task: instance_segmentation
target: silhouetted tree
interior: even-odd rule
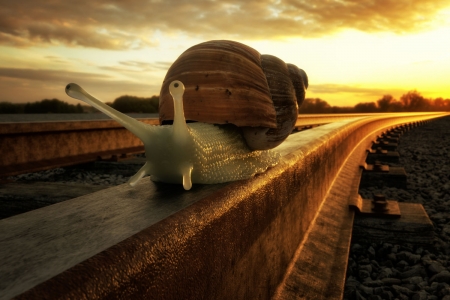
[[[373,102],[367,102],[363,103],[360,103],[356,104],[354,108],[354,112],[361,113],[370,113],[375,112],[377,111],[377,107],[375,103]]]
[[[354,107],[344,107],[336,106],[332,106],[330,110],[328,111],[331,113],[353,113],[354,111]]]
[[[391,95],[384,95],[381,99],[377,100],[377,105],[379,113],[380,112],[399,112],[403,111],[403,103],[397,100]]]
[[[392,95],[384,95],[382,99],[377,100],[377,104],[379,111],[384,112],[390,111],[389,110],[390,106],[393,101],[395,101]]]
[[[445,100],[441,97],[437,98],[432,101],[432,106],[434,111],[450,111],[450,99],[445,99]]]
[[[27,103],[24,108],[24,113],[83,113],[83,110],[80,104],[72,105],[57,99],[45,99],[38,102],[31,103]]]
[[[301,105],[299,109],[299,113],[306,114],[314,114],[327,113],[331,112],[331,106],[325,101],[319,98],[318,98],[313,99],[309,98],[304,100],[303,104]]]
[[[399,101],[396,101],[392,102],[390,107],[388,111],[389,112],[403,112],[404,110],[404,108],[401,102]]]
[[[426,99],[418,92],[414,90],[415,91],[410,91],[407,93],[401,96],[400,101],[403,103],[404,111],[414,112],[423,111],[429,111],[431,107],[430,102],[430,101]]]
[[[144,98],[132,96],[125,95],[115,99],[111,106],[116,109],[124,113],[157,113],[159,109],[159,96],[153,96],[150,98]]]
[[[4,102],[0,103],[0,113],[62,113],[84,113],[83,108],[80,104],[72,105],[57,99],[46,99],[41,101],[31,103],[29,102],[25,104],[15,104],[8,102]]]
[[[14,114],[23,113],[24,109],[24,104],[14,104],[10,102],[0,102],[0,114]]]

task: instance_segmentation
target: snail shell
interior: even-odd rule
[[[297,117],[299,105],[303,102],[308,82],[306,73],[294,65],[285,63],[279,58],[269,55],[262,55],[254,49],[238,42],[223,40],[205,42],[194,46],[182,53],[169,69],[166,75],[161,89],[159,115],[161,124],[170,124],[173,119],[173,103],[168,86],[174,80],[180,80],[185,84],[186,88],[184,95],[184,111],[186,120],[215,124],[233,124],[241,128],[242,135],[251,150],[264,150],[274,148],[287,138],[294,127]]]

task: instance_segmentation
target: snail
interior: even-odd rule
[[[291,132],[297,117],[297,105],[303,101],[307,84],[307,78],[305,72],[292,65],[287,65],[276,57],[267,56],[258,64],[256,59],[258,52],[250,47],[232,41],[210,41],[193,47],[184,52],[169,70],[163,83],[160,96],[160,127],[145,124],[117,111],[94,97],[75,83],[68,84],[65,90],[68,96],[85,102],[98,109],[117,121],[137,136],[144,144],[147,162],[128,182],[133,187],[144,175],[151,175],[151,180],[171,183],[182,183],[185,190],[191,189],[192,183],[211,184],[246,179],[265,171],[279,162],[280,154],[270,149],[281,143]],[[216,59],[219,66],[237,63],[237,68],[227,68],[217,71],[217,66],[211,65],[206,71],[200,60],[192,65],[189,57],[185,60],[185,53],[198,46],[200,52],[204,52],[202,46],[222,45],[234,54],[230,56],[220,54]],[[267,79],[261,77],[262,69],[258,73],[252,65],[250,70],[242,69],[246,60],[251,60],[252,64],[265,66]],[[231,104],[239,104],[243,101],[244,114],[226,106],[227,101]],[[187,74],[178,68],[194,71],[199,70],[200,77],[196,80],[192,79],[197,75]],[[214,104],[210,114],[203,112],[210,111],[206,108],[211,101],[205,102],[209,93]],[[257,106],[258,101],[270,102],[272,97],[276,100],[272,107],[266,103]],[[241,75],[254,76],[253,80],[261,80],[264,82],[254,82],[250,79],[243,80]],[[251,114],[250,108],[259,110],[261,105],[264,111]],[[290,79],[278,78],[280,71]],[[217,78],[214,80],[201,80],[203,77]],[[230,69],[236,69],[237,74],[230,73]],[[248,122],[244,119],[256,119],[260,119]],[[189,121],[197,121],[186,123],[186,115]],[[167,94],[171,97],[170,106]],[[277,92],[289,90],[284,94]],[[294,86],[300,87],[297,92]],[[220,115],[218,120],[214,114]]]
[[[192,182],[205,184],[225,182],[249,178],[255,174],[263,172],[269,167],[277,164],[280,157],[278,153],[269,150],[251,151],[236,128],[228,126],[218,126],[200,122],[187,124],[184,117],[182,96],[184,91],[184,84],[179,81],[173,81],[169,87],[174,103],[174,119],[172,125],[153,126],[138,121],[115,110],[94,97],[84,90],[77,84],[71,83],[66,86],[66,92],[69,96],[83,101],[95,107],[117,121],[141,139],[144,144],[147,162],[128,182],[133,187],[143,176],[150,174],[152,180],[170,183],[182,183],[185,190],[189,190],[192,186]]]

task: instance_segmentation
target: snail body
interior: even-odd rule
[[[170,86],[170,92],[173,96],[174,108],[174,116],[173,125],[154,126],[145,124],[115,110],[92,96],[76,84],[72,83],[66,86],[66,92],[69,96],[83,101],[95,107],[117,121],[141,139],[144,144],[147,161],[141,169],[129,180],[129,184],[133,186],[145,175],[151,175],[151,180],[172,183],[182,183],[184,188],[188,190],[192,187],[192,183],[210,184],[245,179],[249,178],[255,174],[263,172],[268,168],[277,164],[280,158],[279,154],[273,151],[251,151],[237,129],[199,122],[186,124],[183,111],[183,102],[182,97],[184,90],[184,85],[179,81],[173,81]]]
[[[163,83],[160,95],[160,126],[154,126],[142,123],[115,110],[92,96],[75,83],[66,85],[66,93],[95,107],[120,123],[143,141],[146,154],[146,164],[128,181],[131,186],[135,185],[144,175],[151,175],[151,180],[171,183],[182,183],[185,190],[190,190],[192,183],[211,184],[246,179],[279,163],[280,155],[271,149],[279,145],[291,133],[297,119],[298,107],[303,102],[308,84],[306,73],[294,65],[285,63],[280,59],[270,55],[261,55],[251,47],[232,41],[209,41],[189,48],[179,57],[169,69]],[[186,120],[195,122],[186,124]]]
[[[246,142],[251,150],[262,150],[271,149],[277,146],[291,133],[297,119],[298,109],[305,97],[305,91],[308,85],[308,79],[305,72],[294,65],[285,63],[280,59],[271,55],[262,55],[253,48],[237,42],[225,40],[215,40],[206,42],[193,46],[182,53],[169,69],[164,79],[160,94],[160,102],[159,115],[161,124],[169,124],[173,119],[173,103],[167,86],[174,80],[181,80],[186,86],[184,97],[184,112],[187,120],[216,124],[232,124],[239,127]]]

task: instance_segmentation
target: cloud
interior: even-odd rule
[[[408,92],[408,88],[394,87],[396,88],[390,87],[381,88],[375,87],[366,87],[358,85],[351,85],[327,83],[325,84],[311,84],[308,88],[306,98],[319,98],[326,101],[333,106],[353,106],[359,103],[370,102],[374,102],[380,99],[385,95],[391,95],[395,98],[399,98],[404,94]]]
[[[171,0],[96,1],[80,0],[76,2],[60,1],[0,0],[0,44],[22,47],[38,45],[60,45],[90,47],[104,49],[135,49],[158,45],[158,40],[153,38],[159,32],[166,34],[180,34],[205,39],[229,38],[242,39],[267,39],[298,37],[320,37],[348,28],[369,32],[394,32],[398,33],[413,32],[426,29],[436,25],[439,21],[439,11],[449,6],[448,0],[382,0],[378,1],[332,0],[311,1],[307,0],[193,0],[189,1]]]
[[[154,84],[149,84],[145,81],[143,82],[128,80],[119,80],[107,75],[72,71],[43,69],[15,68],[0,68],[0,89],[2,92],[0,95],[0,101],[21,102],[37,101],[46,98],[56,98],[73,103],[78,103],[65,95],[64,87],[70,82],[74,82],[78,83],[91,93],[100,99],[106,101],[112,101],[116,98],[124,94],[148,97],[159,93],[160,85]]]
[[[394,94],[398,93],[405,92],[404,90],[395,89],[389,88],[390,89],[376,88],[367,88],[356,86],[336,84],[318,84],[314,85],[310,85],[307,91],[316,94],[314,95],[323,94],[332,94],[347,93],[362,96],[368,96],[379,97],[388,94]]]
[[[132,68],[136,70],[136,69],[140,71],[165,71],[169,69],[173,62],[158,61],[151,63],[139,61],[130,60],[128,61],[120,61],[119,64],[128,68]]]
[[[75,72],[60,70],[44,70],[40,69],[18,68],[0,68],[0,77],[23,79],[42,81],[47,82],[49,81],[64,82],[74,78],[84,78],[90,80],[100,79],[103,80],[108,78],[110,76],[99,74],[95,74],[80,72]]]
[[[114,72],[111,74],[119,74],[125,76],[130,79],[136,81],[140,81],[144,78],[148,78],[153,77],[158,80],[162,80],[159,76],[155,78],[152,74],[154,72],[160,73],[161,71],[166,72],[172,64],[174,62],[166,62],[158,61],[150,63],[141,61],[131,60],[125,61],[119,61],[118,64],[114,65],[98,66],[97,68],[103,71]]]
[[[67,64],[70,62],[65,59],[58,56],[50,55],[46,56],[45,57],[45,58],[54,63],[61,64]]]

